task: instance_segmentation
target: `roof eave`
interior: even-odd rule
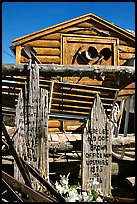
[[[135,41],[135,35],[119,27],[100,17],[95,15],[96,14],[89,13],[84,15],[74,18],[70,20],[57,24],[46,28],[35,32],[33,32],[22,37],[12,40],[13,45],[16,46],[26,42],[32,39],[34,35],[34,38],[36,38],[40,37],[46,34],[46,35],[54,31],[54,32],[58,30],[63,26],[63,28],[65,28],[69,26],[70,23],[71,25],[90,19],[91,19],[106,26],[111,28],[112,30],[116,30],[116,28],[120,35],[121,34],[133,41]]]

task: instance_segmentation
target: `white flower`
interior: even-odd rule
[[[80,186],[70,186],[68,180],[69,175],[68,173],[67,177],[60,175],[61,179],[59,184],[56,180],[55,185],[56,189],[64,196],[66,202],[99,202],[103,202],[103,201],[99,195],[99,194],[103,193],[101,191],[100,183],[97,180],[97,178],[88,179],[90,180],[87,183],[87,190],[81,193],[81,189]]]
[[[82,192],[82,201],[85,202],[89,202],[93,201],[93,196],[92,195],[88,195],[88,193],[86,192]]]
[[[99,195],[96,200],[96,202],[103,202],[103,200]]]

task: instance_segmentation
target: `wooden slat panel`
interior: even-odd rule
[[[62,106],[58,104],[53,104],[51,107],[51,113],[53,109],[56,109],[60,112],[61,111],[65,112],[63,111],[70,111],[71,113],[78,112],[85,113],[89,113],[89,111],[91,108],[92,107],[87,107],[73,106],[68,106],[70,105],[66,106],[64,105]],[[110,108],[111,106],[106,104],[102,106],[104,106],[104,108]]]
[[[72,90],[62,89],[64,90],[60,89],[57,89],[59,90],[54,90],[54,94],[56,92],[57,93],[58,92],[62,94],[68,94],[76,96],[74,95],[78,96],[82,96],[80,95],[85,96],[95,96],[96,92],[97,93],[105,97],[110,96],[114,96],[114,93],[112,92],[110,93],[103,90],[99,91],[91,91],[87,92],[83,90],[84,91]]]
[[[92,90],[105,90],[109,92],[111,91],[115,91],[114,92],[118,90],[118,89],[111,87],[112,88],[108,87],[98,86],[94,86],[90,85],[89,87],[89,85],[77,84],[68,83],[56,82],[55,84],[58,88],[59,86],[62,87],[68,87],[77,89]]]
[[[91,102],[91,97],[86,97],[82,95],[83,96],[77,96],[76,94],[74,98],[74,95],[64,95],[63,93],[63,95],[59,93],[54,93],[53,98],[57,98],[70,100],[74,100],[77,101],[75,100],[80,101],[84,101]],[[110,95],[108,96],[110,97],[105,99],[110,99],[108,98],[112,99],[114,98],[114,97]],[[95,96],[95,95],[96,94],[92,95]]]
[[[13,83],[9,81],[7,82],[2,81],[2,85],[5,86],[12,87],[17,88],[15,87],[19,88],[23,88],[24,84],[22,83],[23,84],[14,82]]]
[[[68,100],[64,100],[62,99],[58,100],[57,98],[54,98],[52,101],[52,105],[56,104],[63,105],[71,105],[76,106],[87,107],[91,107],[91,106],[93,103],[94,97],[93,99],[92,97],[90,102],[81,101],[71,100],[72,101]],[[108,104],[109,105],[114,101],[110,101],[106,100],[106,103],[103,103],[103,100],[101,100],[103,104]]]
[[[52,113],[56,113],[60,115],[61,117],[61,114],[68,114],[68,116],[75,115],[76,113],[76,116],[88,116],[89,113],[84,112],[82,113],[76,112],[78,111],[73,111],[73,112],[70,110],[64,110],[62,111],[58,109],[57,110],[55,106],[55,110],[53,107],[51,110]]]
[[[20,89],[15,88],[17,89],[15,89],[7,87],[8,88],[2,88],[2,91],[3,93],[6,92],[10,94],[11,93],[19,93]]]
[[[21,82],[25,83],[26,76],[2,76],[2,82],[4,82],[4,80],[11,82],[12,80],[13,83],[17,82]]]
[[[63,106],[65,105],[61,106],[58,104],[54,104],[53,106],[52,104],[51,111],[53,109],[57,109],[59,111],[66,110],[72,112],[76,112],[74,111],[81,112],[87,112],[85,113],[89,112],[90,108],[88,107],[83,107],[85,108],[81,107],[67,106]]]
[[[2,100],[14,100],[18,99],[18,95],[15,95],[11,94],[13,95],[6,94],[2,94]]]

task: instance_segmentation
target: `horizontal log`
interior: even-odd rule
[[[119,42],[120,47],[122,45],[124,45],[134,47],[135,47],[135,42],[127,40],[125,41],[120,39]],[[118,38],[120,37],[118,36],[117,36]]]
[[[58,56],[51,56],[53,55],[49,56],[43,56],[40,55],[36,56],[39,61],[44,64],[48,63],[46,64],[53,64],[51,63],[58,64],[60,63],[60,57]],[[26,58],[24,57],[23,57],[21,57],[21,63],[26,63],[30,61]]]
[[[61,152],[63,151],[68,152],[81,150],[81,140],[74,141],[70,141],[69,143],[69,141],[61,142],[59,138],[57,143],[57,141],[51,141],[50,140],[50,144],[49,151],[52,152]],[[117,146],[121,147],[122,146],[126,146],[135,145],[135,134],[128,134],[128,136],[127,137],[123,137],[123,135],[115,138],[112,138],[112,144],[114,147]],[[79,138],[81,138],[81,134],[79,134]],[[53,138],[51,139],[53,140]]]
[[[124,52],[131,53],[135,53],[135,47],[132,47],[124,45],[120,45],[119,48],[119,52],[123,52],[126,53]]]
[[[131,145],[135,145],[135,134],[133,134],[127,137],[124,137],[119,135],[118,137],[113,137],[112,140],[113,146],[122,146]]]
[[[51,47],[55,48],[59,48],[60,46],[60,41],[56,40],[35,40],[31,42],[30,41],[29,44],[33,47],[50,47],[53,48]],[[28,42],[24,44],[22,45],[24,46],[28,44],[28,43]]]
[[[129,78],[130,77],[135,77],[135,67],[129,66],[110,66],[92,65],[63,65],[49,64],[51,65],[45,64],[41,64],[39,65],[40,71],[40,75],[44,76],[79,76],[83,77],[84,76],[93,77],[96,75],[104,75],[111,74]],[[27,65],[15,64],[3,64],[2,67],[2,74],[5,75],[16,75],[14,76],[22,75],[26,75],[26,71]]]
[[[34,46],[34,48],[37,53],[37,57],[38,55],[42,55],[46,56],[44,55],[49,56],[47,55],[51,56],[49,55],[56,56],[60,55],[60,49],[56,48],[35,48]]]
[[[133,53],[120,53],[119,56],[120,61],[122,58],[122,60],[126,60],[130,59],[133,55]]]
[[[59,33],[53,33],[51,34],[45,35],[42,37],[40,38],[42,39],[44,39],[49,40],[47,39],[52,40],[60,40],[61,36],[61,34]]]

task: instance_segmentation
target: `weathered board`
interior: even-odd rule
[[[37,65],[33,66],[35,67],[29,67],[27,78],[25,84],[25,91],[21,89],[18,100],[16,111],[16,125],[18,129],[18,132],[15,139],[16,147],[18,153],[34,167],[36,167],[44,178],[48,179],[49,172],[48,155],[48,99],[48,91],[39,87],[39,69]],[[32,181],[32,185],[36,188],[34,189],[39,189],[40,187],[36,179],[32,177],[31,179]],[[18,177],[18,173],[16,173],[16,177]]]
[[[82,189],[85,189],[87,183],[89,179],[96,177],[98,182],[100,183],[100,186],[102,191],[104,195],[109,194],[111,191],[111,173],[112,151],[112,137],[110,128],[110,124],[108,120],[101,102],[101,100],[98,94],[97,94],[95,98],[94,103],[92,109],[90,113],[90,116],[86,123],[83,134],[82,141]]]
[[[13,139],[14,139],[14,145],[16,150],[20,156],[26,160],[28,159],[27,148],[26,143],[25,136],[24,132],[25,134],[24,124],[25,126],[24,119],[24,104],[23,93],[22,88],[19,94],[18,100],[16,108],[16,112],[15,123],[18,130],[16,134]],[[14,177],[18,180],[22,182],[23,182],[23,178],[17,165],[15,161],[14,166]]]

